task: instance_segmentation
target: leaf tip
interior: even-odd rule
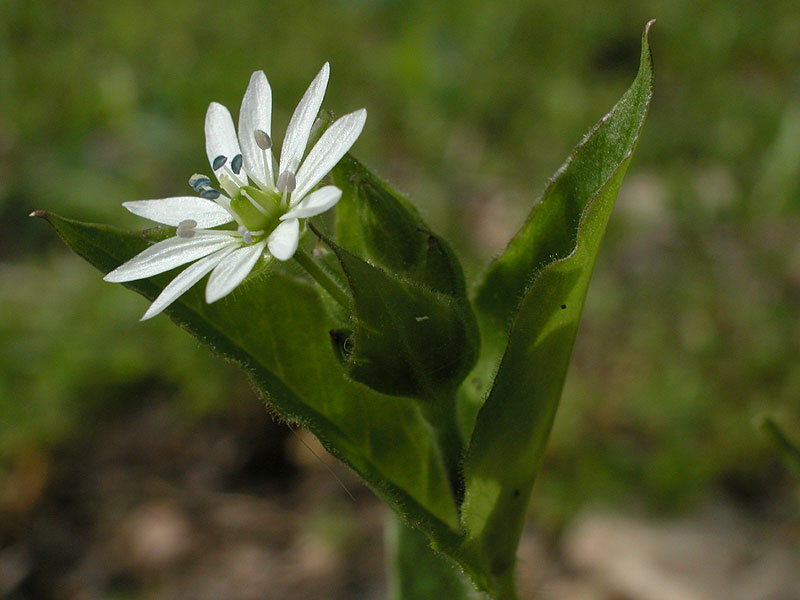
[[[37,209],[28,214],[29,217],[36,217],[41,218],[48,222],[51,222],[50,214],[48,211],[42,210]]]
[[[653,25],[656,21],[656,19],[652,19],[646,23],[643,33],[642,38],[642,46],[643,56],[646,51],[649,58],[649,36],[650,30]]]
[[[649,48],[649,36],[650,30],[653,25],[656,21],[656,19],[652,19],[646,23],[643,33],[642,38],[642,44],[643,48]]]
[[[649,35],[651,27],[656,21],[656,19],[652,19],[646,23],[642,36],[641,58],[639,74],[646,74],[648,78],[652,80],[652,71],[653,69],[652,58],[649,41]]]

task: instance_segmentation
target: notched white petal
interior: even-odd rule
[[[167,285],[141,318],[142,321],[152,318],[161,312],[196,283],[223,260],[233,252],[233,248],[225,248],[198,261],[184,270]]]
[[[210,304],[227,295],[241,283],[252,270],[266,246],[266,240],[258,243],[235,250],[217,265],[212,272],[206,287],[206,302]]]
[[[271,254],[279,260],[284,261],[289,260],[294,254],[297,249],[299,241],[299,221],[296,219],[292,219],[281,222],[270,235],[268,239],[268,248]]]
[[[123,202],[123,206],[135,215],[166,225],[177,226],[183,221],[189,219],[195,220],[198,228],[211,228],[231,222],[233,218],[230,213],[217,203],[210,200],[192,196]]]
[[[280,220],[307,218],[315,216],[330,209],[338,202],[343,192],[335,186],[330,185],[321,188],[312,193],[305,198],[292,209],[280,217]]]
[[[165,272],[189,262],[195,261],[223,248],[240,244],[238,240],[227,232],[197,231],[195,235],[191,238],[172,237],[157,243],[142,252],[106,275],[103,279],[110,282],[126,282],[150,277]]]
[[[289,123],[281,150],[279,173],[289,170],[296,172],[306,148],[311,129],[320,109],[327,85],[330,71],[329,64],[326,62],[311,84],[298,104]]]
[[[301,199],[334,167],[355,142],[363,129],[367,114],[364,108],[344,116],[335,121],[323,134],[319,140],[311,150],[296,174],[297,188],[293,196],[293,201]]]
[[[267,180],[267,171],[264,162],[264,153],[257,143],[257,131],[261,131],[269,138],[271,131],[272,94],[268,80],[263,71],[256,71],[252,75],[241,105],[238,124],[239,142],[241,146],[245,170],[259,179],[262,184]]]
[[[213,101],[207,110],[205,122],[206,151],[209,162],[218,180],[223,173],[233,177],[234,181],[240,186],[248,184],[244,173],[237,174],[229,173],[230,167],[226,167],[235,156],[241,153],[231,115],[226,107]],[[219,168],[214,169],[215,162],[221,155],[227,159]]]

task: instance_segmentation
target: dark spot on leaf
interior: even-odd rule
[[[353,348],[352,331],[344,329],[334,329],[329,332],[334,351],[335,354],[339,361],[343,363],[349,360]]]
[[[519,489],[515,489],[514,492],[514,498],[519,497],[520,493],[520,491]]]
[[[562,304],[561,307],[561,309],[565,309],[567,308],[566,304]]]

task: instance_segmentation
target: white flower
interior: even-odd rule
[[[331,184],[311,192],[349,149],[361,133],[366,117],[366,109],[361,109],[340,118],[329,127],[306,156],[306,146],[324,96],[329,76],[329,64],[325,63],[297,106],[288,126],[277,165],[272,153],[271,124],[272,98],[268,80],[262,71],[253,73],[241,104],[237,137],[230,112],[221,104],[211,103],[206,114],[205,129],[207,156],[223,193],[211,187],[211,179],[196,174],[188,182],[201,197],[187,196],[122,203],[132,213],[162,224],[176,227],[176,235],[151,246],[104,277],[107,282],[125,282],[150,277],[196,260],[168,284],[141,319],[154,317],[206,275],[211,272],[206,288],[206,302],[211,303],[227,295],[246,278],[262,255],[284,261],[290,259],[297,249],[300,235],[300,220],[317,215],[334,206],[341,197],[341,190]],[[214,228],[235,222],[239,225],[237,231]]]

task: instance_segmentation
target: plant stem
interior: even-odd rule
[[[385,542],[388,561],[389,597],[393,600],[430,600],[435,597],[444,600],[489,600],[486,596],[475,591],[469,581],[450,559],[432,549],[429,541],[424,533],[403,523],[397,515],[387,513]]]
[[[346,309],[350,306],[351,302],[348,296],[334,279],[326,272],[302,249],[298,249],[293,256],[295,260],[317,283],[331,295],[336,302]]]

